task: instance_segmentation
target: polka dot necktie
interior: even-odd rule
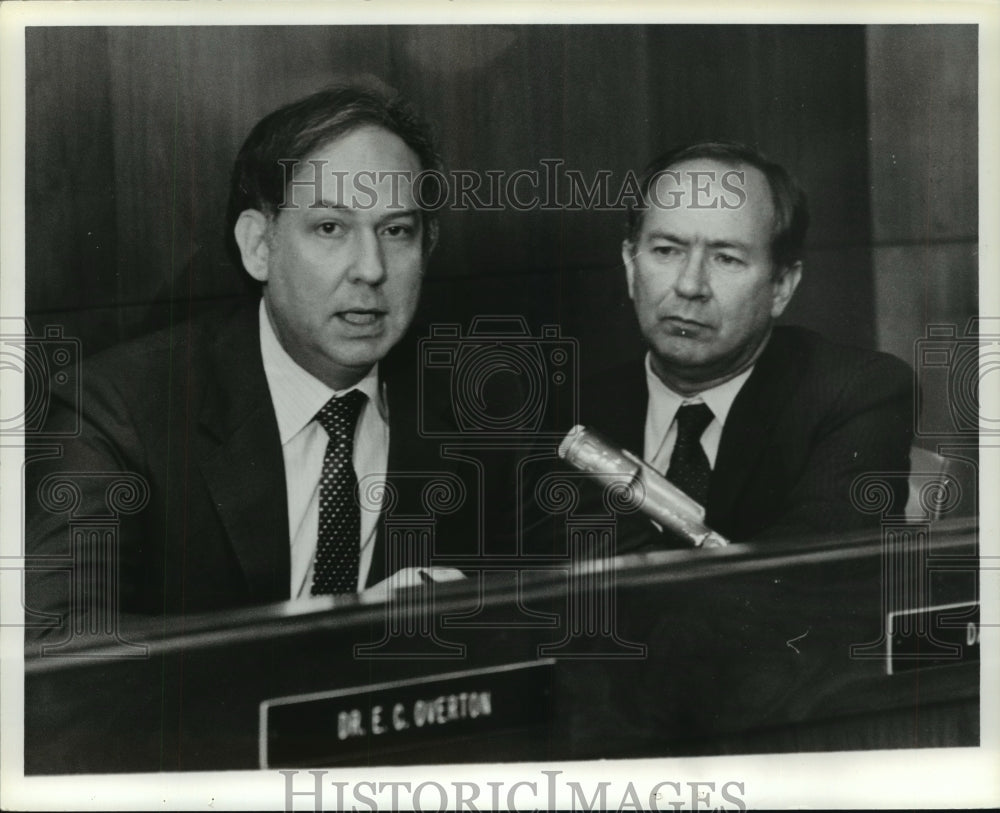
[[[363,392],[354,389],[341,397],[331,398],[315,417],[329,436],[321,475],[318,537],[311,595],[354,593],[357,587],[360,557],[360,510],[355,494],[358,482],[353,463],[353,441],[356,422],[367,397]]]
[[[701,436],[714,417],[709,407],[703,403],[682,405],[676,414],[677,428],[677,439],[671,457],[667,475],[667,479],[699,503],[704,506],[707,500],[711,469],[708,459],[700,442]]]

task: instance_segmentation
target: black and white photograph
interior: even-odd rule
[[[0,524],[2,809],[512,810],[993,807],[1000,803],[998,676],[998,521],[992,487],[1000,468],[997,148],[1000,6],[978,3],[849,4],[817,16],[803,3],[755,9],[733,4],[372,2],[2,4],[0,230]]]

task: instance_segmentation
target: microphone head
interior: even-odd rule
[[[558,456],[562,459],[566,459],[568,453],[570,449],[574,444],[578,437],[585,432],[585,428],[581,425],[575,425],[567,434],[558,447]]]
[[[727,545],[727,540],[704,525],[705,508],[676,486],[648,464],[627,450],[619,448],[596,432],[581,425],[575,425],[561,442],[558,451],[559,457],[575,468],[593,476],[606,487],[630,486],[636,506],[663,528],[667,528],[684,538],[693,546],[713,547]]]

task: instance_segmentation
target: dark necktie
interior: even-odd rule
[[[355,496],[358,481],[353,464],[353,442],[355,427],[360,411],[366,400],[366,395],[358,390],[353,390],[341,397],[331,398],[315,417],[328,435],[320,484],[320,495],[318,537],[311,595],[353,593],[357,589],[360,555],[360,509]]]
[[[707,457],[700,443],[701,435],[713,418],[713,413],[705,403],[682,405],[676,414],[677,428],[677,438],[671,457],[666,478],[704,507],[707,498],[711,468]]]

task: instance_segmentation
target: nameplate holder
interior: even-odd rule
[[[427,764],[478,760],[480,750],[502,741],[512,760],[543,759],[547,750],[543,740],[552,718],[552,692],[555,659],[543,660],[446,673],[421,678],[269,699],[260,703],[259,754],[261,768],[345,766],[356,765]]]
[[[979,601],[974,601],[923,607],[890,612],[887,617],[887,673],[891,675],[921,669],[960,665],[980,661],[979,630]]]

